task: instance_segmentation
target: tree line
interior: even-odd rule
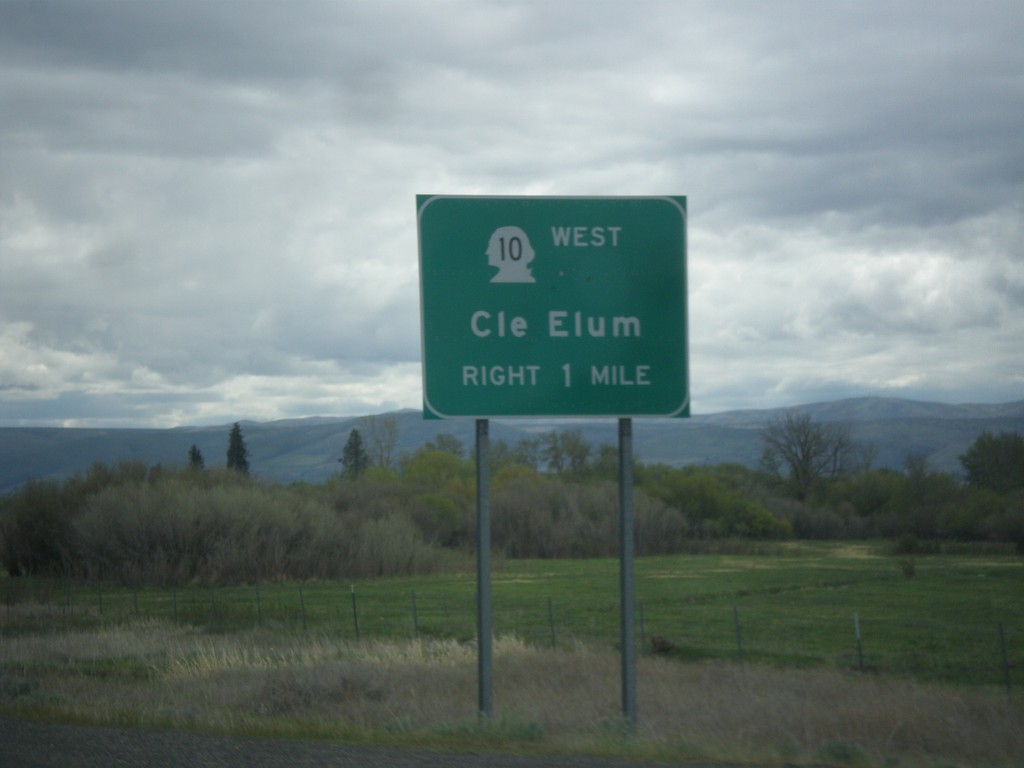
[[[34,480],[0,500],[0,562],[11,575],[42,573],[139,582],[235,582],[287,578],[332,578],[423,573],[469,565],[475,540],[475,467],[463,443],[443,433],[416,451],[394,456],[396,432],[383,420],[353,429],[339,454],[339,473],[326,483],[267,484],[248,476],[248,450],[238,423],[231,428],[224,469],[208,469],[194,445],[183,470],[128,462],[113,466],[99,464],[64,481]],[[763,453],[760,466],[675,467],[635,463],[633,472],[637,551],[640,555],[707,551],[794,538],[890,538],[908,550],[946,541],[1012,542],[1024,553],[1024,438],[1014,433],[980,435],[961,458],[965,479],[930,470],[924,456],[908,455],[904,471],[871,468],[871,448],[855,444],[845,426],[814,422],[796,411],[766,425],[761,434]],[[492,540],[499,557],[597,557],[617,554],[617,448],[588,445],[579,429],[567,429],[491,446]]]

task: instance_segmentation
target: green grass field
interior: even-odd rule
[[[646,636],[638,666],[639,728],[635,738],[626,736],[620,714],[618,560],[498,560],[492,577],[495,632],[495,720],[483,722],[476,711],[476,651],[466,642],[475,636],[475,574],[337,582],[291,582],[227,587],[196,584],[157,589],[4,577],[0,585],[0,713],[59,721],[425,747],[430,749],[602,755],[667,762],[929,768],[937,766],[1018,768],[1024,749],[1024,718],[1019,671],[1024,655],[1024,558],[995,549],[976,548],[961,554],[894,556],[890,544],[767,544],[756,553],[640,558],[636,563],[637,629]],[[648,640],[656,634],[675,646],[668,654],[652,654]],[[862,657],[858,652],[853,615],[859,618]]]
[[[881,544],[799,544],[777,545],[770,554],[651,557],[636,560],[637,629],[646,652],[653,634],[675,645],[669,656],[682,661],[710,659],[762,662],[784,666],[822,666],[908,676],[918,680],[1001,687],[1024,660],[1024,559],[1007,554],[917,555],[911,564]],[[0,593],[6,596],[6,610],[0,613],[0,636],[107,624],[138,616],[194,625],[219,633],[255,628],[312,633],[347,639],[430,637],[467,641],[475,637],[475,573],[349,582],[280,583],[229,587],[132,588],[6,579]],[[513,635],[532,645],[566,647],[579,643],[611,647],[619,642],[618,560],[601,560],[507,560],[497,562],[492,579],[495,635]],[[855,615],[860,628],[860,647],[855,632]]]

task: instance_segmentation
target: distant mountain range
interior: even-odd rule
[[[982,431],[1024,433],[1024,400],[1005,404],[946,404],[886,398],[858,398],[780,409],[733,411],[674,420],[634,419],[634,455],[642,462],[675,465],[713,465],[729,462],[756,467],[762,451],[759,429],[768,421],[795,410],[809,414],[815,422],[838,422],[848,424],[855,440],[875,446],[874,466],[901,469],[908,454],[925,454],[932,469],[961,474],[959,458]],[[191,444],[199,447],[207,467],[224,466],[230,426],[151,429],[0,428],[0,494],[12,491],[31,478],[65,478],[98,462],[112,464],[124,460],[184,467]],[[298,481],[321,482],[340,470],[339,457],[352,429],[360,427],[361,417],[335,418],[318,417],[270,422],[241,422],[253,475],[266,480],[287,483]],[[515,419],[491,421],[490,438],[514,445],[519,439],[555,430],[579,428],[592,446],[617,443],[616,420]],[[395,454],[414,451],[443,432],[462,440],[470,456],[475,432],[472,420],[424,420],[419,411],[406,410],[381,415],[395,420],[399,429]]]

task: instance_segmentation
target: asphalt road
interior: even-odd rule
[[[316,742],[229,737],[185,732],[60,725],[0,717],[0,768],[178,768],[185,766],[208,768],[342,768],[528,768],[664,768],[664,764],[642,763],[567,756],[518,756],[483,753],[443,753],[427,751],[340,745]],[[711,768],[690,764],[686,768]]]

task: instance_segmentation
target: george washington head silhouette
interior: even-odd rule
[[[491,278],[491,283],[534,283],[535,279],[531,273],[529,265],[535,257],[535,253],[525,232],[517,226],[505,226],[497,228],[491,235],[486,252],[489,266],[498,268],[499,272]]]

